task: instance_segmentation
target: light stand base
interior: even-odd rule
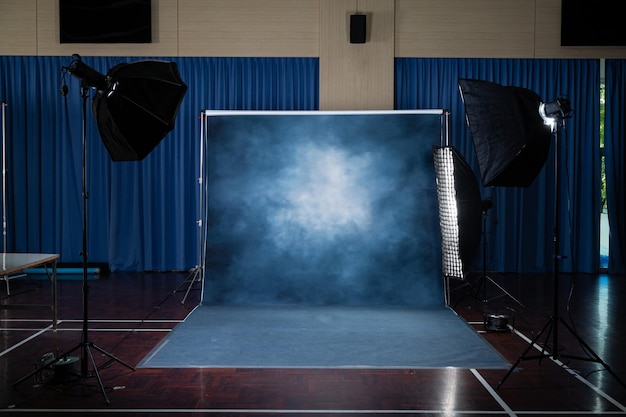
[[[488,304],[495,300],[506,296],[516,303],[522,308],[526,307],[521,301],[516,298],[502,286],[489,276],[483,273],[476,281],[476,283],[465,282],[461,288],[468,286],[470,287],[463,297],[461,298],[454,304],[453,308],[457,307],[465,298],[471,295],[475,300],[483,304]],[[500,291],[500,293],[490,298],[487,298],[486,291],[488,282]],[[479,296],[482,288],[483,298]]]
[[[101,392],[107,404],[110,403],[100,376],[98,367],[93,356],[92,349],[96,350],[110,359],[110,361],[116,361],[134,372],[135,368],[112,355],[88,340],[89,322],[88,296],[89,290],[88,284],[87,229],[87,201],[88,197],[87,186],[87,140],[86,103],[88,96],[88,88],[84,80],[81,80],[82,116],[82,249],[81,253],[83,272],[82,282],[83,300],[83,318],[81,342],[73,348],[57,358],[46,364],[48,369],[58,364],[65,363],[73,352],[82,349],[80,378],[85,379],[89,377],[95,375],[98,381]],[[35,370],[14,383],[12,387],[15,387],[24,381],[42,372],[46,368],[41,368]],[[93,370],[93,375],[89,371],[89,363],[91,363]]]
[[[537,335],[530,341],[529,345],[498,384],[496,388],[499,388],[523,360],[540,359],[550,357],[554,360],[564,358],[599,363],[612,376],[618,381],[621,386],[626,388],[625,384],[614,372],[589,346],[576,332],[573,327],[564,321],[559,315],[559,265],[562,258],[560,251],[560,234],[559,230],[560,220],[560,172],[558,164],[559,156],[560,128],[564,126],[564,120],[562,118],[552,124],[552,129],[554,144],[554,162],[555,173],[554,190],[555,200],[553,242],[553,315]],[[563,325],[578,342],[582,349],[587,353],[588,357],[559,354],[558,329],[559,324]],[[546,339],[539,355],[528,355],[530,350],[544,333],[546,333]],[[552,354],[548,353],[545,347],[550,336],[552,336]]]
[[[483,287],[483,294],[482,303],[487,304],[497,299],[505,296],[509,298],[520,306],[520,307],[525,308],[524,304],[516,298],[502,286],[489,276],[484,273],[479,279],[476,286],[476,295]],[[501,293],[491,298],[487,298],[486,293],[487,283],[490,283],[498,289]]]
[[[496,390],[501,386],[522,361],[536,359],[540,361],[544,358],[551,358],[555,360],[562,358],[597,363],[601,365],[622,387],[626,388],[626,385],[610,367],[607,363],[605,363],[589,345],[577,334],[573,328],[560,317],[551,317],[548,321],[533,339],[529,343],[527,347],[522,354],[510,368],[504,377],[497,383]],[[554,332],[558,332],[557,325],[562,324],[577,341],[583,349],[588,353],[588,357],[582,356],[563,354],[558,353],[559,346],[553,346],[553,353],[549,353],[545,347],[550,337]],[[541,349],[541,353],[536,355],[528,355],[532,347],[534,347],[539,339],[546,332],[545,342]]]
[[[184,305],[189,294],[192,289],[197,283],[201,283],[203,275],[202,267],[198,266],[192,269],[183,282],[181,282],[178,286],[172,293],[175,294],[182,291],[187,283],[187,287],[185,291],[185,294],[182,299],[180,303]]]
[[[453,307],[455,307],[469,295],[473,292],[472,296],[476,300],[484,304],[487,304],[496,299],[507,296],[523,308],[526,308],[522,303],[489,276],[487,274],[487,249],[488,245],[487,238],[487,225],[488,209],[492,206],[491,197],[483,201],[482,224],[482,260],[483,270],[481,275],[475,284],[466,282],[464,286],[469,286],[470,288],[466,293]],[[499,289],[501,293],[496,296],[491,298],[487,298],[487,281]],[[482,288],[483,292],[483,297],[481,300],[478,295]]]
[[[135,371],[134,367],[119,359],[96,345],[92,342],[83,342],[46,364],[45,369],[54,368],[65,363],[69,362],[72,353],[80,349],[82,350],[81,367],[81,372],[79,376],[82,379],[86,379],[92,376],[96,376],[100,390],[106,403],[111,404],[99,373],[100,368],[97,366],[92,350],[93,349],[108,357],[110,361],[114,361],[119,363],[131,370]],[[44,368],[35,370],[17,381],[13,384],[14,388],[28,379],[42,372]],[[88,359],[92,366],[92,373],[89,372]]]

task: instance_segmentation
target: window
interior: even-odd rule
[[[606,194],[605,156],[604,153],[604,138],[605,104],[605,91],[604,68],[605,60],[600,60],[601,70],[600,97],[600,144],[601,166],[601,203],[600,226],[600,270],[602,271],[608,269],[609,241],[609,227]]]

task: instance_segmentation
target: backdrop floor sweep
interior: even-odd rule
[[[139,363],[138,367],[149,368],[178,367],[235,368],[431,368],[449,367],[491,369],[507,369],[511,365],[470,326],[450,309],[444,307],[428,309],[401,307],[292,306],[274,306],[199,306]]]

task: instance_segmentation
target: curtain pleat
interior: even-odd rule
[[[99,138],[91,107],[92,91],[88,99],[87,130],[88,247],[89,262],[107,262],[112,270],[183,270],[195,266],[198,256],[198,228],[200,113],[204,109],[231,110],[318,110],[319,64],[316,58],[158,58],[176,62],[189,89],[181,106],[174,130],[141,162],[112,162]],[[599,138],[599,62],[595,60],[465,59],[397,58],[396,63],[396,109],[447,108],[451,113],[451,142],[463,154],[477,174],[478,167],[457,84],[459,78],[473,78],[532,89],[546,102],[567,94],[575,111],[562,133],[557,162],[562,175],[560,224],[562,271],[597,272],[599,259],[600,168]],[[65,98],[60,92],[62,67],[69,64],[70,57],[41,57],[1,56],[0,61],[0,100],[7,103],[7,238],[9,251],[61,253],[61,262],[79,262],[81,258],[82,205],[81,186],[82,120],[79,81],[68,76],[69,93]],[[492,197],[495,205],[488,213],[488,269],[506,272],[543,272],[552,270],[552,236],[555,224],[554,199],[555,158],[552,152],[541,172],[529,188],[482,187],[483,198]],[[607,65],[607,81],[620,86],[607,91],[607,130],[607,155],[614,159],[607,162],[611,224],[611,269],[618,271],[624,266],[623,187],[624,134],[623,123],[623,61]],[[128,57],[82,57],[86,64],[103,73],[118,63],[140,60]],[[474,262],[482,268],[482,259]]]
[[[198,259],[199,179],[200,111],[207,109],[238,110],[314,110],[318,108],[318,60],[314,58],[182,58],[82,57],[85,63],[103,74],[119,63],[148,59],[175,61],[189,89],[181,105],[174,129],[143,161],[112,162],[99,136],[91,109],[92,89],[87,100],[86,129],[87,167],[88,260],[92,263],[107,263],[113,271],[184,270],[194,267]],[[0,61],[0,100],[7,103],[7,251],[59,253],[63,263],[80,262],[82,249],[82,102],[79,81],[68,75],[65,81],[70,92],[65,97],[60,93],[62,68],[72,60],[68,57],[41,57],[1,56]]]
[[[608,272],[619,274],[626,274],[626,169],[625,165],[626,157],[626,60],[613,60],[606,60],[606,91],[605,137],[604,141],[607,196],[607,205],[610,229],[609,246],[609,257]]]
[[[564,271],[597,272],[599,264],[600,171],[599,134],[599,62],[595,60],[471,59],[397,58],[396,63],[396,109],[444,108],[450,111],[450,130],[451,144],[461,152],[473,168],[480,183],[479,172],[473,143],[465,119],[464,109],[458,88],[458,78],[477,79],[534,90],[546,102],[566,94],[571,101],[575,115],[566,121],[566,127],[560,142],[558,164],[561,174],[559,229],[562,259],[560,268]],[[487,241],[488,245],[487,269],[505,272],[544,272],[553,270],[553,233],[555,225],[555,168],[554,145],[540,174],[528,188],[496,187],[480,187],[483,198],[492,197],[494,205],[488,213]],[[482,269],[481,251],[474,266]]]

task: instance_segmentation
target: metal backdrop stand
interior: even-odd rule
[[[87,205],[88,195],[86,183],[87,170],[86,167],[87,163],[86,112],[86,103],[88,96],[88,88],[83,80],[81,80],[82,114],[82,208],[82,251],[83,283],[82,287],[83,293],[83,322],[81,342],[73,348],[47,363],[44,367],[53,369],[56,364],[62,361],[67,361],[68,357],[74,352],[81,349],[81,365],[80,376],[83,380],[92,376],[96,377],[102,394],[107,404],[111,403],[110,402],[101,378],[99,372],[100,368],[96,365],[92,350],[96,350],[109,358],[105,365],[109,365],[111,361],[116,361],[134,372],[135,368],[119,359],[108,352],[99,347],[89,340],[88,323],[89,323],[88,312],[88,292],[89,294],[87,259],[88,261],[87,246]],[[14,387],[44,370],[42,367],[25,376],[13,384]],[[89,371],[89,362],[92,366],[92,372]]]
[[[2,225],[3,247],[3,252],[7,252],[7,223],[6,192],[7,194],[6,185],[6,120],[6,110],[7,104],[3,102],[1,103],[2,117]],[[8,280],[7,282],[7,292],[8,290]]]
[[[205,265],[206,243],[206,210],[207,206],[205,200],[206,175],[204,168],[204,161],[207,136],[206,138],[207,120],[206,114],[203,110],[200,117],[202,122],[201,125],[200,151],[199,158],[199,175],[197,180],[199,185],[199,218],[196,223],[198,227],[198,245],[197,264],[173,292],[173,294],[183,291],[186,284],[185,294],[180,303],[184,304],[191,290],[198,284],[200,284],[201,297],[200,302],[202,301]]]
[[[559,154],[560,128],[564,126],[564,120],[560,118],[552,124],[552,132],[554,143],[555,187],[555,211],[554,215],[555,221],[553,233],[553,312],[548,321],[535,337],[531,340],[523,353],[511,367],[503,378],[498,383],[496,389],[500,387],[523,360],[540,359],[550,357],[554,360],[561,358],[571,359],[598,363],[624,387],[626,386],[613,370],[605,363],[577,333],[573,327],[563,320],[560,315],[558,298],[559,294],[559,261],[563,258],[560,254],[560,235],[559,231],[560,209],[560,176],[558,162]],[[559,353],[559,335],[558,331],[559,325],[563,326],[578,342],[588,356],[579,356]],[[541,353],[536,355],[527,355],[530,350],[544,333],[546,334],[545,341],[541,348]],[[549,353],[546,347],[547,343],[552,335],[552,353]]]

